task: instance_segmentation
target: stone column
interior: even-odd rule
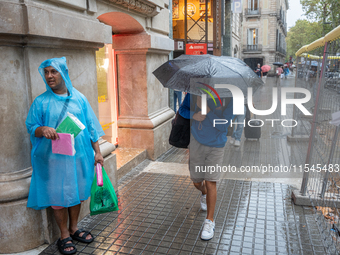
[[[224,15],[222,18],[222,22],[224,22],[224,31],[222,38],[222,55],[225,56],[232,56],[232,15],[231,4],[231,0],[226,0],[221,2],[225,3],[224,4]],[[224,21],[223,19],[224,17]]]
[[[174,115],[173,110],[168,107],[168,89],[163,87],[152,73],[156,68],[168,60],[169,53],[173,48],[173,41],[167,38],[159,37],[145,33],[131,35],[125,35],[113,36],[112,42],[112,46],[117,55],[118,95],[119,112],[118,123],[118,132],[119,146],[133,148],[146,148],[149,158],[154,160],[159,156],[170,148],[168,141],[171,128],[171,120]]]
[[[70,10],[66,11],[61,8],[52,8],[43,4],[30,1],[0,1],[0,15],[1,19],[0,30],[0,95],[0,150],[0,253],[7,253],[20,252],[34,248],[46,242],[53,242],[58,236],[57,228],[53,219],[51,210],[43,210],[37,211],[27,207],[27,200],[32,172],[30,157],[31,146],[29,135],[26,130],[25,121],[29,108],[34,98],[46,90],[45,85],[37,69],[41,62],[49,58],[66,56],[73,85],[87,97],[95,112],[98,113],[95,55],[95,49],[101,47],[106,43],[111,43],[111,27],[101,24],[98,20],[70,14]],[[100,140],[101,148],[104,152],[108,175],[114,179],[116,169],[115,157],[110,154],[114,146]],[[84,208],[83,216],[89,208]]]

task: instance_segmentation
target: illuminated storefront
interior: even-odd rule
[[[185,33],[187,30],[187,43],[205,43],[205,39],[206,31],[207,29],[208,41],[208,51],[212,51],[213,33],[213,25],[212,0],[204,1],[206,0],[187,0],[187,27],[185,32],[185,0],[173,0],[172,14],[173,24],[173,37],[175,41],[175,48],[177,43],[185,41]],[[206,29],[205,19],[206,7],[207,9],[207,14],[208,20]],[[184,52],[181,47],[177,47],[177,51]]]
[[[99,49],[96,53],[97,82],[98,86],[98,94],[99,116],[99,120],[105,133],[104,139],[116,145],[118,144],[118,130],[117,123],[118,103],[116,73],[116,66],[114,57],[115,53],[112,48],[112,44],[106,44],[103,48]]]

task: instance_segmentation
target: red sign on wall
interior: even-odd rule
[[[207,54],[207,44],[186,44],[186,54],[189,55],[200,55]]]

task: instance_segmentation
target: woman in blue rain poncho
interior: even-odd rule
[[[100,152],[98,140],[104,133],[86,97],[73,87],[69,75],[65,57],[45,60],[39,67],[39,71],[46,85],[47,91],[37,97],[31,106],[26,121],[26,126],[31,139],[32,145],[31,157],[33,170],[27,206],[37,210],[52,206],[57,223],[61,231],[61,237],[58,241],[59,251],[64,254],[72,254],[76,252],[76,248],[72,243],[72,239],[84,242],[93,242],[93,237],[89,232],[78,230],[77,225],[81,201],[88,199],[90,195],[91,186],[94,176],[94,163],[103,163],[103,158]],[[52,153],[51,140],[58,139],[58,135],[55,130],[61,118],[69,112],[74,115],[85,125],[85,129],[77,135],[74,142],[76,152],[74,156],[70,156]],[[69,228],[67,228],[67,220],[69,216]]]

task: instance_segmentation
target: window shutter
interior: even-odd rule
[[[251,42],[251,35],[252,37],[251,33],[251,29],[248,29],[248,33],[247,44],[249,45],[253,44]]]

